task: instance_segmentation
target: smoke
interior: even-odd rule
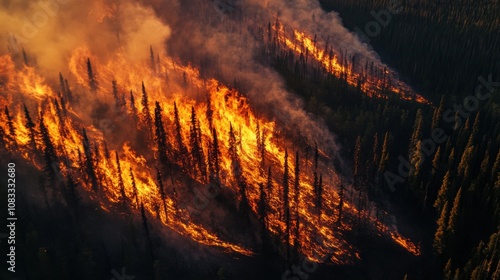
[[[0,52],[4,53],[8,52],[18,54],[23,48],[31,59],[36,61],[37,66],[46,71],[48,75],[55,75],[60,70],[66,69],[71,52],[78,47],[86,47],[94,54],[98,56],[108,56],[120,50],[132,63],[148,56],[147,50],[150,45],[158,49],[162,49],[171,32],[170,28],[157,17],[153,9],[132,1],[97,0],[93,1],[68,0],[20,1],[12,1],[4,0],[0,12],[1,25],[0,26],[0,42],[4,42],[0,48]]]
[[[155,50],[164,50],[166,41],[172,36],[172,46],[168,48],[171,53],[196,62],[212,60],[215,67],[228,81],[236,80],[254,105],[261,107],[263,112],[272,111],[277,119],[282,123],[296,128],[310,139],[317,139],[322,148],[335,154],[339,150],[334,137],[319,120],[304,111],[302,101],[287,91],[281,77],[270,67],[260,62],[256,55],[259,45],[247,30],[258,25],[264,26],[278,14],[280,19],[292,27],[301,28],[311,33],[327,34],[343,44],[351,46],[353,50],[373,59],[374,53],[363,47],[342,25],[338,17],[331,13],[324,13],[316,2],[302,1],[292,1],[285,4],[280,1],[234,1],[243,19],[232,20],[233,15],[218,12],[213,1],[192,1],[190,5],[173,1],[157,1],[151,0],[140,3],[133,1],[99,0],[90,1],[70,0],[48,0],[37,2],[12,1],[4,0],[0,16],[3,23],[0,27],[1,52],[19,53],[24,47],[29,59],[36,60],[37,66],[44,70],[46,76],[55,77],[58,72],[67,69],[68,59],[75,49],[84,47],[94,56],[101,58],[109,58],[110,54],[120,52],[132,63],[145,60],[149,54],[148,49],[151,44]],[[252,13],[257,14],[253,19],[248,16]]]
[[[360,41],[356,36],[343,26],[342,21],[338,14],[334,12],[325,12],[321,7],[318,1],[296,0],[290,1],[268,0],[264,1],[254,0],[243,0],[248,4],[257,6],[264,11],[267,11],[271,17],[277,17],[289,27],[305,31],[309,34],[318,36],[318,41],[328,42],[336,52],[346,52],[351,55],[355,55],[360,56],[369,61],[380,63],[380,59],[376,53],[369,47]]]
[[[276,119],[280,126],[285,126],[289,129],[298,131],[309,139],[314,139],[322,149],[326,150],[332,156],[336,156],[340,149],[334,135],[330,133],[323,121],[305,112],[302,100],[287,90],[281,76],[267,63],[262,63],[261,44],[250,31],[265,26],[274,19],[272,13],[263,7],[250,2],[232,1],[232,6],[223,12],[217,9],[215,1],[194,1],[188,6],[180,7],[180,14],[184,15],[184,20],[178,20],[172,23],[173,35],[168,47],[170,53],[174,53],[189,61],[202,62],[204,69],[215,73],[225,81],[231,84],[236,81],[239,89],[246,95],[256,111],[263,112],[272,112],[271,117]]]

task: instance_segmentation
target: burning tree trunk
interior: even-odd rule
[[[60,85],[61,95],[66,98],[67,98],[67,94],[66,89],[65,82],[61,72],[60,71],[59,76]]]
[[[175,136],[176,144],[177,148],[176,159],[181,161],[184,168],[191,169],[188,167],[189,163],[187,156],[187,151],[186,147],[183,142],[182,135],[182,131],[181,133],[182,128],[180,122],[178,110],[175,100],[174,103],[174,116]]]
[[[239,209],[241,213],[246,218],[249,212],[249,207],[248,198],[246,193],[246,189],[247,185],[243,176],[242,171],[241,163],[238,155],[238,151],[236,137],[233,128],[232,124],[230,124],[229,137],[229,155],[231,160],[232,172],[236,183],[239,187],[240,197],[240,202]]]
[[[138,114],[137,109],[135,105],[135,101],[132,90],[130,90],[130,96],[129,100],[130,104],[130,114],[132,115],[132,119],[134,123],[134,126],[137,126],[138,120]]]
[[[149,108],[149,104],[148,97],[145,87],[144,82],[142,82],[142,98],[141,103],[143,108],[142,109],[142,120],[146,127],[148,138],[148,140],[151,139],[151,134],[153,123],[150,112]]]
[[[90,58],[87,58],[87,67],[88,81],[90,89],[95,92],[98,88],[98,82],[97,82],[95,74],[92,68],[92,64],[91,63]]]
[[[93,160],[92,153],[89,141],[86,132],[85,127],[83,130],[83,144],[85,159],[84,163],[85,165],[85,172],[91,183],[92,190],[97,193],[99,186]]]
[[[39,125],[40,133],[43,145],[42,150],[45,164],[44,169],[48,177],[51,184],[54,185],[56,182],[56,175],[54,168],[57,163],[58,159],[55,147],[52,141],[47,128],[45,125],[43,117],[41,117]]]
[[[36,125],[33,122],[30,116],[29,111],[25,104],[23,104],[26,122],[25,125],[29,132],[30,140],[30,144],[32,145],[35,152],[36,153],[37,153],[36,136],[35,129]]]
[[[7,124],[9,131],[9,136],[13,141],[15,146],[18,143],[15,141],[16,137],[16,130],[11,116],[9,112],[9,110],[7,106],[5,106],[4,111],[5,114],[7,119]]]
[[[134,174],[133,173],[132,168],[130,168],[129,171],[130,175],[131,183],[133,190],[134,195],[136,202],[137,209],[141,208],[140,207],[139,202],[138,192],[136,183]]]
[[[198,122],[194,108],[195,107],[191,107],[191,113],[190,136],[190,143],[191,155],[195,163],[193,167],[194,172],[196,177],[197,170],[200,176],[205,179],[206,178],[206,174],[205,161],[203,152],[201,144],[201,139],[198,132]],[[211,164],[210,158],[208,163]]]
[[[164,128],[162,117],[162,109],[158,101],[155,104],[154,122],[155,128],[155,139],[158,150],[158,156],[160,163],[166,166],[169,162],[167,155],[167,143],[166,132]]]
[[[121,110],[125,105],[125,103],[121,96],[119,96],[118,88],[116,79],[115,81],[114,79],[112,82],[112,92],[115,103],[115,108]]]
[[[66,131],[64,123],[64,118],[62,110],[56,97],[53,99],[53,103],[55,110],[59,125],[59,130],[61,135],[64,136],[66,135]]]
[[[218,142],[217,133],[215,129],[212,130],[213,138],[210,160],[212,161],[212,168],[213,168],[211,176],[212,178],[212,182],[217,182],[215,183],[220,184],[220,153],[219,144]]]
[[[154,72],[152,73],[156,73],[156,65],[155,58],[152,46],[150,44],[150,64],[151,70]]]

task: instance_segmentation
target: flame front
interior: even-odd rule
[[[394,77],[394,73],[385,68],[378,66],[374,66],[366,62],[365,66],[357,66],[358,62],[351,61],[356,57],[348,57],[338,58],[342,55],[336,52],[327,45],[323,47],[314,38],[299,30],[294,29],[290,31],[286,30],[284,24],[277,20],[273,27],[276,41],[297,54],[300,55],[309,57],[319,64],[325,71],[340,79],[344,79],[350,86],[359,87],[361,91],[371,97],[385,98],[383,92],[387,91],[395,93],[405,100],[412,100],[426,104],[430,104],[426,98],[412,90],[410,86]]]

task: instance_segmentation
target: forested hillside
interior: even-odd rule
[[[471,1],[467,0],[455,1],[408,0],[402,1],[376,0],[319,0],[326,10],[332,10],[339,13],[345,25],[352,30],[358,28],[363,31],[369,22],[376,21],[371,12],[378,13],[382,10],[387,10],[394,2],[400,13],[392,14],[388,24],[375,36],[369,38],[369,43],[392,65],[397,68],[404,77],[410,80],[412,85],[421,90],[428,93],[435,102],[439,102],[440,95],[457,95],[464,96],[473,92],[478,76],[491,74],[495,77],[500,76],[500,39],[498,35],[500,31],[500,3],[496,1]]]

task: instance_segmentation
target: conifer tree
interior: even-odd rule
[[[448,213],[448,202],[446,201],[441,211],[440,217],[437,222],[437,228],[434,239],[433,247],[436,253],[439,255],[443,254],[446,249],[447,227],[448,227],[447,223]]]
[[[154,138],[157,146],[160,163],[164,164],[164,165],[168,163],[167,150],[168,150],[167,143],[167,138],[165,129],[163,124],[162,115],[162,109],[158,101],[155,104],[154,118],[155,134],[155,138]]]
[[[463,179],[464,182],[468,177],[470,171],[469,166],[471,162],[473,157],[474,151],[474,146],[470,146],[465,149],[463,154],[462,155],[460,162],[457,169],[459,178]]]
[[[120,162],[118,153],[119,152],[115,151],[115,159],[117,167],[118,179],[118,184],[119,186],[122,203],[122,207],[125,209],[127,201],[127,197],[125,192],[125,188],[123,180]]]
[[[410,141],[408,158],[412,158],[413,157],[415,153],[420,152],[420,150],[417,150],[416,145],[417,147],[417,142],[421,139],[422,119],[422,113],[421,109],[418,109],[416,114],[415,121],[413,128],[413,132]]]
[[[132,90],[130,90],[130,95],[129,100],[130,106],[129,111],[130,109],[130,114],[132,115],[132,119],[134,123],[134,125],[137,125],[138,119],[138,115],[137,108],[135,104],[135,101],[134,96]]]
[[[37,126],[33,122],[30,116],[29,111],[26,105],[24,103],[23,106],[26,120],[25,125],[28,130],[30,138],[30,142],[33,147],[36,152],[37,150],[36,139],[36,135],[35,128]]]
[[[439,146],[436,152],[432,161],[432,175],[435,176],[436,176],[440,168],[441,149],[441,147],[440,146]]]
[[[168,223],[169,218],[169,213],[167,212],[166,199],[166,195],[163,182],[162,175],[160,171],[156,166],[157,180],[157,185],[159,194],[162,201],[165,215],[165,223]]]
[[[182,128],[180,122],[179,114],[177,106],[175,100],[174,103],[174,118],[175,134],[177,153],[178,151],[177,158],[182,158],[183,165],[187,164],[185,156],[186,156],[187,152],[187,150],[183,142],[182,135],[182,131],[181,133]]]
[[[52,141],[47,128],[45,125],[43,116],[41,117],[39,122],[39,126],[40,136],[42,140],[43,145],[42,149],[44,160],[45,165],[44,166],[44,170],[47,174],[51,183],[55,185],[55,179],[58,174],[56,174],[55,166],[57,166],[58,157],[56,151],[55,147]]]
[[[450,232],[455,236],[458,230],[458,226],[460,213],[461,209],[461,200],[462,188],[460,188],[457,193],[454,200],[452,209],[451,210],[448,222],[447,229]]]
[[[152,73],[156,73],[156,67],[155,58],[152,46],[150,44],[150,64],[151,70],[154,72]]]
[[[61,72],[59,72],[59,77],[60,87],[61,93],[63,97],[68,98],[67,95],[65,83],[64,77],[63,77]]]
[[[214,128],[212,133],[213,135],[212,149],[212,153],[211,158],[213,166],[213,178],[214,182],[220,183],[220,150],[217,135],[215,128]]]
[[[122,104],[122,102],[119,96],[118,88],[116,80],[112,80],[112,92],[115,103],[115,108],[121,108]]]
[[[87,58],[87,67],[88,81],[90,89],[95,92],[98,88],[98,83],[96,79],[95,73],[94,73],[90,59],[91,58]]]
[[[16,129],[15,129],[12,117],[9,112],[9,110],[7,106],[5,106],[4,111],[5,114],[7,119],[7,124],[9,131],[9,135],[15,143],[16,133]]]
[[[205,161],[203,152],[201,144],[201,136],[198,128],[199,126],[194,107],[191,107],[190,133],[190,137],[189,142],[190,143],[191,155],[194,161],[197,168],[198,173],[202,178],[206,178],[206,174]],[[210,157],[208,163],[212,164]],[[209,158],[211,154],[209,153]]]
[[[142,108],[142,119],[146,126],[147,131],[148,135],[151,135],[152,130],[153,122],[150,112],[149,107],[148,95],[145,88],[144,82],[142,82],[142,98],[141,102]]]
[[[136,206],[138,210],[140,206],[139,200],[138,193],[138,192],[136,184],[135,177],[133,173],[131,166],[129,170],[129,171],[132,187],[133,191],[133,195],[134,195],[136,202]]]
[[[82,139],[84,151],[85,160],[84,161],[84,168],[87,176],[91,183],[92,189],[95,192],[97,192],[99,187],[96,173],[94,165],[94,160],[92,154],[92,150],[90,146],[89,140],[87,136],[85,128],[84,128],[82,133],[83,139]]]
[[[450,189],[451,187],[451,174],[449,170],[445,175],[444,177],[436,199],[433,206],[438,210],[436,211],[441,211],[444,204],[448,201]]]

